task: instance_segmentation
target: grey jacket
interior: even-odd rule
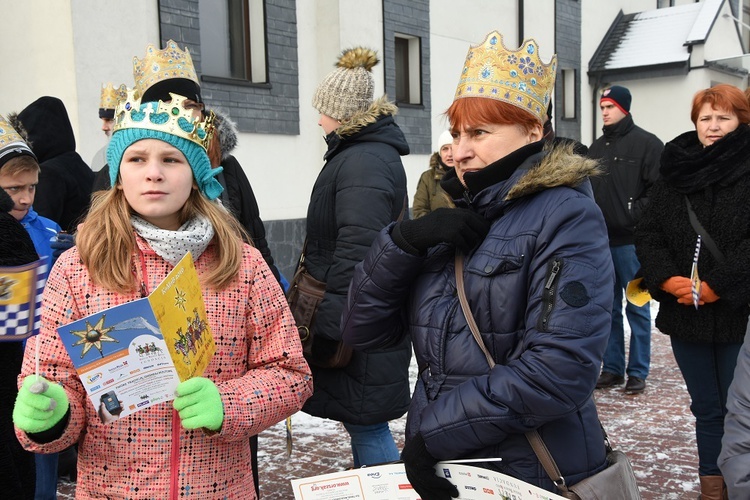
[[[722,447],[718,463],[728,489],[729,498],[744,499],[750,498],[750,323],[743,345],[738,357],[733,380],[728,392],[727,403],[728,412],[725,418]]]

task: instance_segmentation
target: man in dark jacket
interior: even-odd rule
[[[305,258],[307,269],[314,278],[326,283],[326,290],[310,329],[313,337],[310,356],[306,356],[314,374],[314,393],[302,409],[309,414],[342,422],[350,436],[355,467],[398,460],[399,454],[387,421],[401,417],[408,409],[410,398],[408,370],[411,356],[411,345],[408,336],[388,347],[379,346],[366,352],[354,352],[348,366],[336,368],[323,367],[336,350],[341,339],[341,316],[354,268],[363,258],[380,230],[403,215],[407,205],[406,176],[400,156],[410,152],[403,133],[392,117],[398,109],[384,97],[373,101],[374,83],[370,68],[379,61],[370,49],[356,48],[343,52],[337,67],[319,84],[312,103],[320,114],[319,124],[325,132],[328,149],[324,157],[325,163],[313,187],[307,214],[307,239]]]
[[[10,116],[11,123],[26,139],[38,159],[41,171],[35,197],[34,208],[38,214],[55,221],[67,232],[74,233],[80,220],[88,208],[95,174],[75,150],[76,144],[72,127],[65,106],[61,100],[55,97],[43,96],[29,105],[15,117]]]
[[[659,159],[664,145],[656,136],[635,125],[630,111],[631,95],[627,87],[613,86],[602,91],[600,103],[605,133],[590,146],[588,154],[591,158],[599,159],[605,175],[592,179],[595,198],[605,217],[616,278],[610,335],[597,388],[602,388],[621,385],[624,381],[624,372],[629,376],[624,390],[628,393],[641,393],[645,388],[645,381],[649,373],[651,320],[649,303],[639,307],[627,301],[626,312],[631,331],[630,350],[627,367],[625,363],[624,332],[622,309],[623,291],[636,275],[640,267],[635,251],[634,238],[635,225],[643,212],[648,201],[648,190],[658,177]]]

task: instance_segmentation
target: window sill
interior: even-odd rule
[[[231,78],[210,76],[206,75],[201,75],[201,81],[205,82],[214,83],[237,86],[257,88],[269,89],[273,88],[271,84],[266,82],[260,83],[253,82],[245,80]]]

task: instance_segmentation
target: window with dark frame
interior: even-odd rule
[[[207,76],[261,83],[267,82],[265,21],[265,0],[201,0],[199,4],[200,33],[202,74]]]
[[[396,88],[396,102],[409,102],[409,54],[408,39],[397,37],[395,39],[395,66]]]
[[[396,34],[394,41],[394,55],[396,98],[397,104],[409,104],[418,105],[422,104],[421,87],[421,71],[420,62],[421,40],[417,37],[406,35]]]

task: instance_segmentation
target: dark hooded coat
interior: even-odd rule
[[[88,210],[94,179],[94,173],[76,151],[75,136],[65,107],[62,101],[55,97],[44,96],[33,102],[17,115],[17,120],[25,131],[29,144],[37,158],[40,165],[39,181],[33,206],[37,213],[57,223],[65,230],[71,233],[76,231],[77,225]]]
[[[555,148],[547,155],[539,141],[524,147],[481,170],[464,174],[469,189],[463,189],[454,172],[448,173],[441,184],[459,207],[472,209],[492,222],[488,236],[465,259],[464,282],[469,304],[485,345],[497,364],[492,370],[469,329],[457,295],[453,247],[443,243],[429,250],[426,256],[413,255],[396,246],[391,236],[392,225],[381,232],[354,274],[342,326],[345,342],[360,349],[378,349],[398,342],[410,331],[420,371],[407,421],[407,441],[420,432],[431,455],[439,460],[498,457],[503,461],[478,464],[554,491],[554,487],[523,434],[537,429],[570,485],[605,468],[605,447],[593,395],[609,333],[614,284],[614,275],[603,216],[595,203],[588,176],[596,172],[596,161],[572,154],[572,148]]]
[[[313,277],[326,283],[326,291],[312,327],[313,334],[332,340],[341,340],[341,315],[355,265],[361,261],[380,230],[397,219],[407,205],[406,176],[400,156],[410,152],[403,133],[392,118],[397,107],[380,98],[365,112],[357,115],[326,138],[328,145],[324,165],[313,187],[307,215],[307,242],[305,260],[308,270]],[[395,345],[366,352],[355,352],[348,366],[338,369],[326,369],[313,366],[314,394],[306,403],[302,410],[312,415],[353,424],[366,425],[384,422],[402,416],[408,408],[410,397],[408,374],[411,352],[410,340],[405,336]]]

